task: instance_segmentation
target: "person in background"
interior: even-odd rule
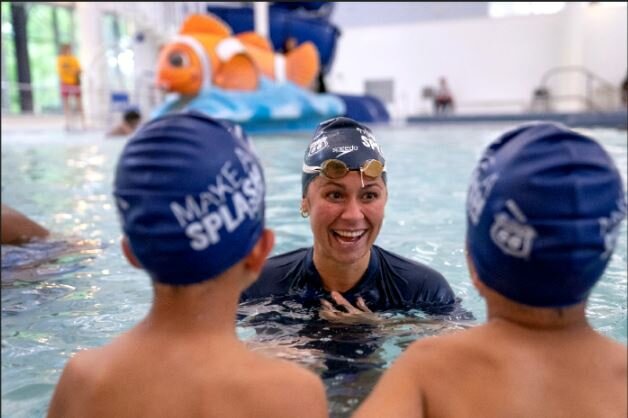
[[[61,45],[59,56],[57,58],[57,69],[60,81],[60,89],[65,119],[65,124],[66,130],[70,130],[73,124],[72,121],[77,114],[80,119],[81,127],[84,128],[85,124],[81,96],[81,67],[77,58],[73,55],[71,45],[66,43]]]
[[[467,198],[466,254],[471,280],[487,304],[487,323],[458,333],[422,339],[413,343],[385,373],[372,392],[354,414],[354,418],[383,417],[587,417],[622,418],[627,416],[627,347],[596,332],[586,319],[587,298],[603,273],[612,255],[626,210],[626,201],[621,176],[608,154],[592,139],[558,124],[539,123],[521,126],[506,133],[486,149],[472,176]]]
[[[1,281],[3,286],[10,286],[17,282],[22,283],[28,282],[33,283],[50,279],[51,266],[54,266],[54,272],[75,271],[81,268],[94,258],[102,249],[100,241],[82,238],[78,236],[66,235],[48,229],[16,210],[2,203],[1,218],[1,242],[2,246],[1,257]]]
[[[135,131],[140,124],[142,117],[139,108],[132,106],[125,110],[122,117],[122,122],[106,134],[109,136],[126,136],[130,135],[135,132]]]
[[[271,296],[290,295],[307,306],[323,304],[321,316],[327,319],[341,321],[370,322],[375,319],[371,311],[391,309],[421,309],[430,313],[449,313],[457,302],[450,285],[440,273],[425,265],[390,252],[374,244],[382,226],[388,194],[386,183],[386,163],[380,146],[369,128],[349,118],[337,117],[321,123],[305,151],[302,170],[302,190],[301,211],[302,217],[309,217],[314,239],[313,247],[299,249],[270,258],[257,282],[243,293],[243,301]]]
[[[26,243],[33,240],[47,238],[50,234],[47,229],[18,211],[2,203],[1,208],[1,243],[4,244],[18,245]]]
[[[234,327],[239,294],[256,279],[274,243],[273,232],[265,228],[265,183],[262,168],[250,142],[239,126],[215,120],[199,112],[168,114],[148,122],[126,143],[118,162],[114,182],[114,196],[123,230],[122,252],[132,265],[145,270],[152,279],[153,289],[152,306],[145,319],[104,347],[80,351],[69,360],[58,383],[49,408],[48,417],[270,417],[327,417],[327,408],[323,383],[314,373],[287,361],[269,358],[249,350],[237,337]]]
[[[449,88],[447,81],[445,77],[441,77],[439,80],[439,85],[435,92],[434,97],[434,112],[437,114],[441,114],[452,113],[454,104],[453,96]]]

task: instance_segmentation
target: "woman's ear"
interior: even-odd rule
[[[303,197],[301,201],[300,210],[301,215],[303,218],[307,218],[309,215],[309,202],[307,198],[308,197]]]
[[[134,267],[141,269],[143,268],[135,256],[132,250],[127,236],[123,236],[121,240],[121,245],[122,251],[124,255],[130,264]]]
[[[274,245],[275,237],[273,232],[269,229],[264,229],[258,241],[245,259],[245,267],[258,274],[260,273]]]

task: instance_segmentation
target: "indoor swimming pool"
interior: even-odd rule
[[[2,246],[2,417],[44,417],[54,388],[68,357],[80,350],[103,345],[138,322],[148,311],[152,293],[148,276],[126,263],[119,247],[120,231],[111,193],[114,166],[125,139],[106,139],[101,132],[75,133],[15,130],[2,132],[2,201],[33,218],[56,233],[50,240],[21,247]],[[386,312],[382,327],[342,326],[313,318],[313,313],[286,301],[263,301],[240,306],[237,334],[254,349],[301,363],[320,374],[325,382],[332,417],[347,417],[368,393],[380,375],[413,340],[473,326],[486,318],[484,304],[468,278],[463,251],[465,224],[464,206],[469,175],[485,146],[513,124],[373,127],[387,161],[389,195],[384,224],[375,244],[435,268],[447,278],[465,310],[473,315],[434,319],[417,312]],[[267,183],[267,224],[276,232],[275,254],[312,244],[309,222],[299,215],[302,157],[309,139],[307,133],[277,136],[254,136],[253,141],[264,166]],[[627,241],[624,221],[617,248],[602,280],[593,291],[587,311],[592,325],[603,334],[625,344],[627,340]],[[626,130],[598,129],[581,130],[599,140],[620,168],[625,184],[628,147]]]

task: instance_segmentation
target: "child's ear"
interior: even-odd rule
[[[259,239],[245,260],[245,266],[250,270],[256,273],[260,273],[266,261],[266,260],[274,245],[275,237],[273,232],[268,229],[264,229]]]
[[[129,263],[134,267],[141,269],[143,268],[135,256],[132,250],[129,242],[127,237],[123,236],[121,240],[121,245],[122,251]]]
[[[468,249],[465,249],[465,254],[467,266],[472,283],[481,295],[484,296],[484,293],[483,293],[485,286],[478,277],[477,271],[473,262],[468,252]]]

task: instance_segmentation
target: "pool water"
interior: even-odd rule
[[[2,246],[2,417],[44,417],[54,387],[68,358],[79,350],[103,345],[138,322],[148,312],[152,293],[148,276],[126,264],[119,248],[120,230],[111,195],[113,169],[125,139],[105,139],[103,133],[25,132],[8,131],[2,134],[2,200],[56,232],[52,240],[23,247]],[[373,127],[387,159],[389,197],[385,220],[377,244],[389,250],[427,264],[443,273],[468,312],[476,318],[428,318],[420,312],[384,312],[386,322],[380,327],[338,325],[316,319],[315,314],[285,299],[243,304],[239,311],[238,334],[252,349],[299,362],[320,374],[325,379],[332,417],[347,417],[374,385],[380,375],[412,341],[426,336],[452,332],[483,322],[486,314],[483,302],[468,279],[463,252],[464,226],[464,205],[468,178],[484,147],[511,125],[498,125]],[[309,137],[305,133],[285,136],[260,136],[252,138],[267,172],[267,224],[276,232],[275,254],[312,244],[309,222],[299,216],[301,160]],[[591,323],[600,332],[625,344],[627,337],[626,320],[627,248],[624,222],[617,249],[601,282],[594,288],[587,311]],[[625,131],[600,129],[583,131],[597,138],[614,158],[626,183],[627,139]]]

